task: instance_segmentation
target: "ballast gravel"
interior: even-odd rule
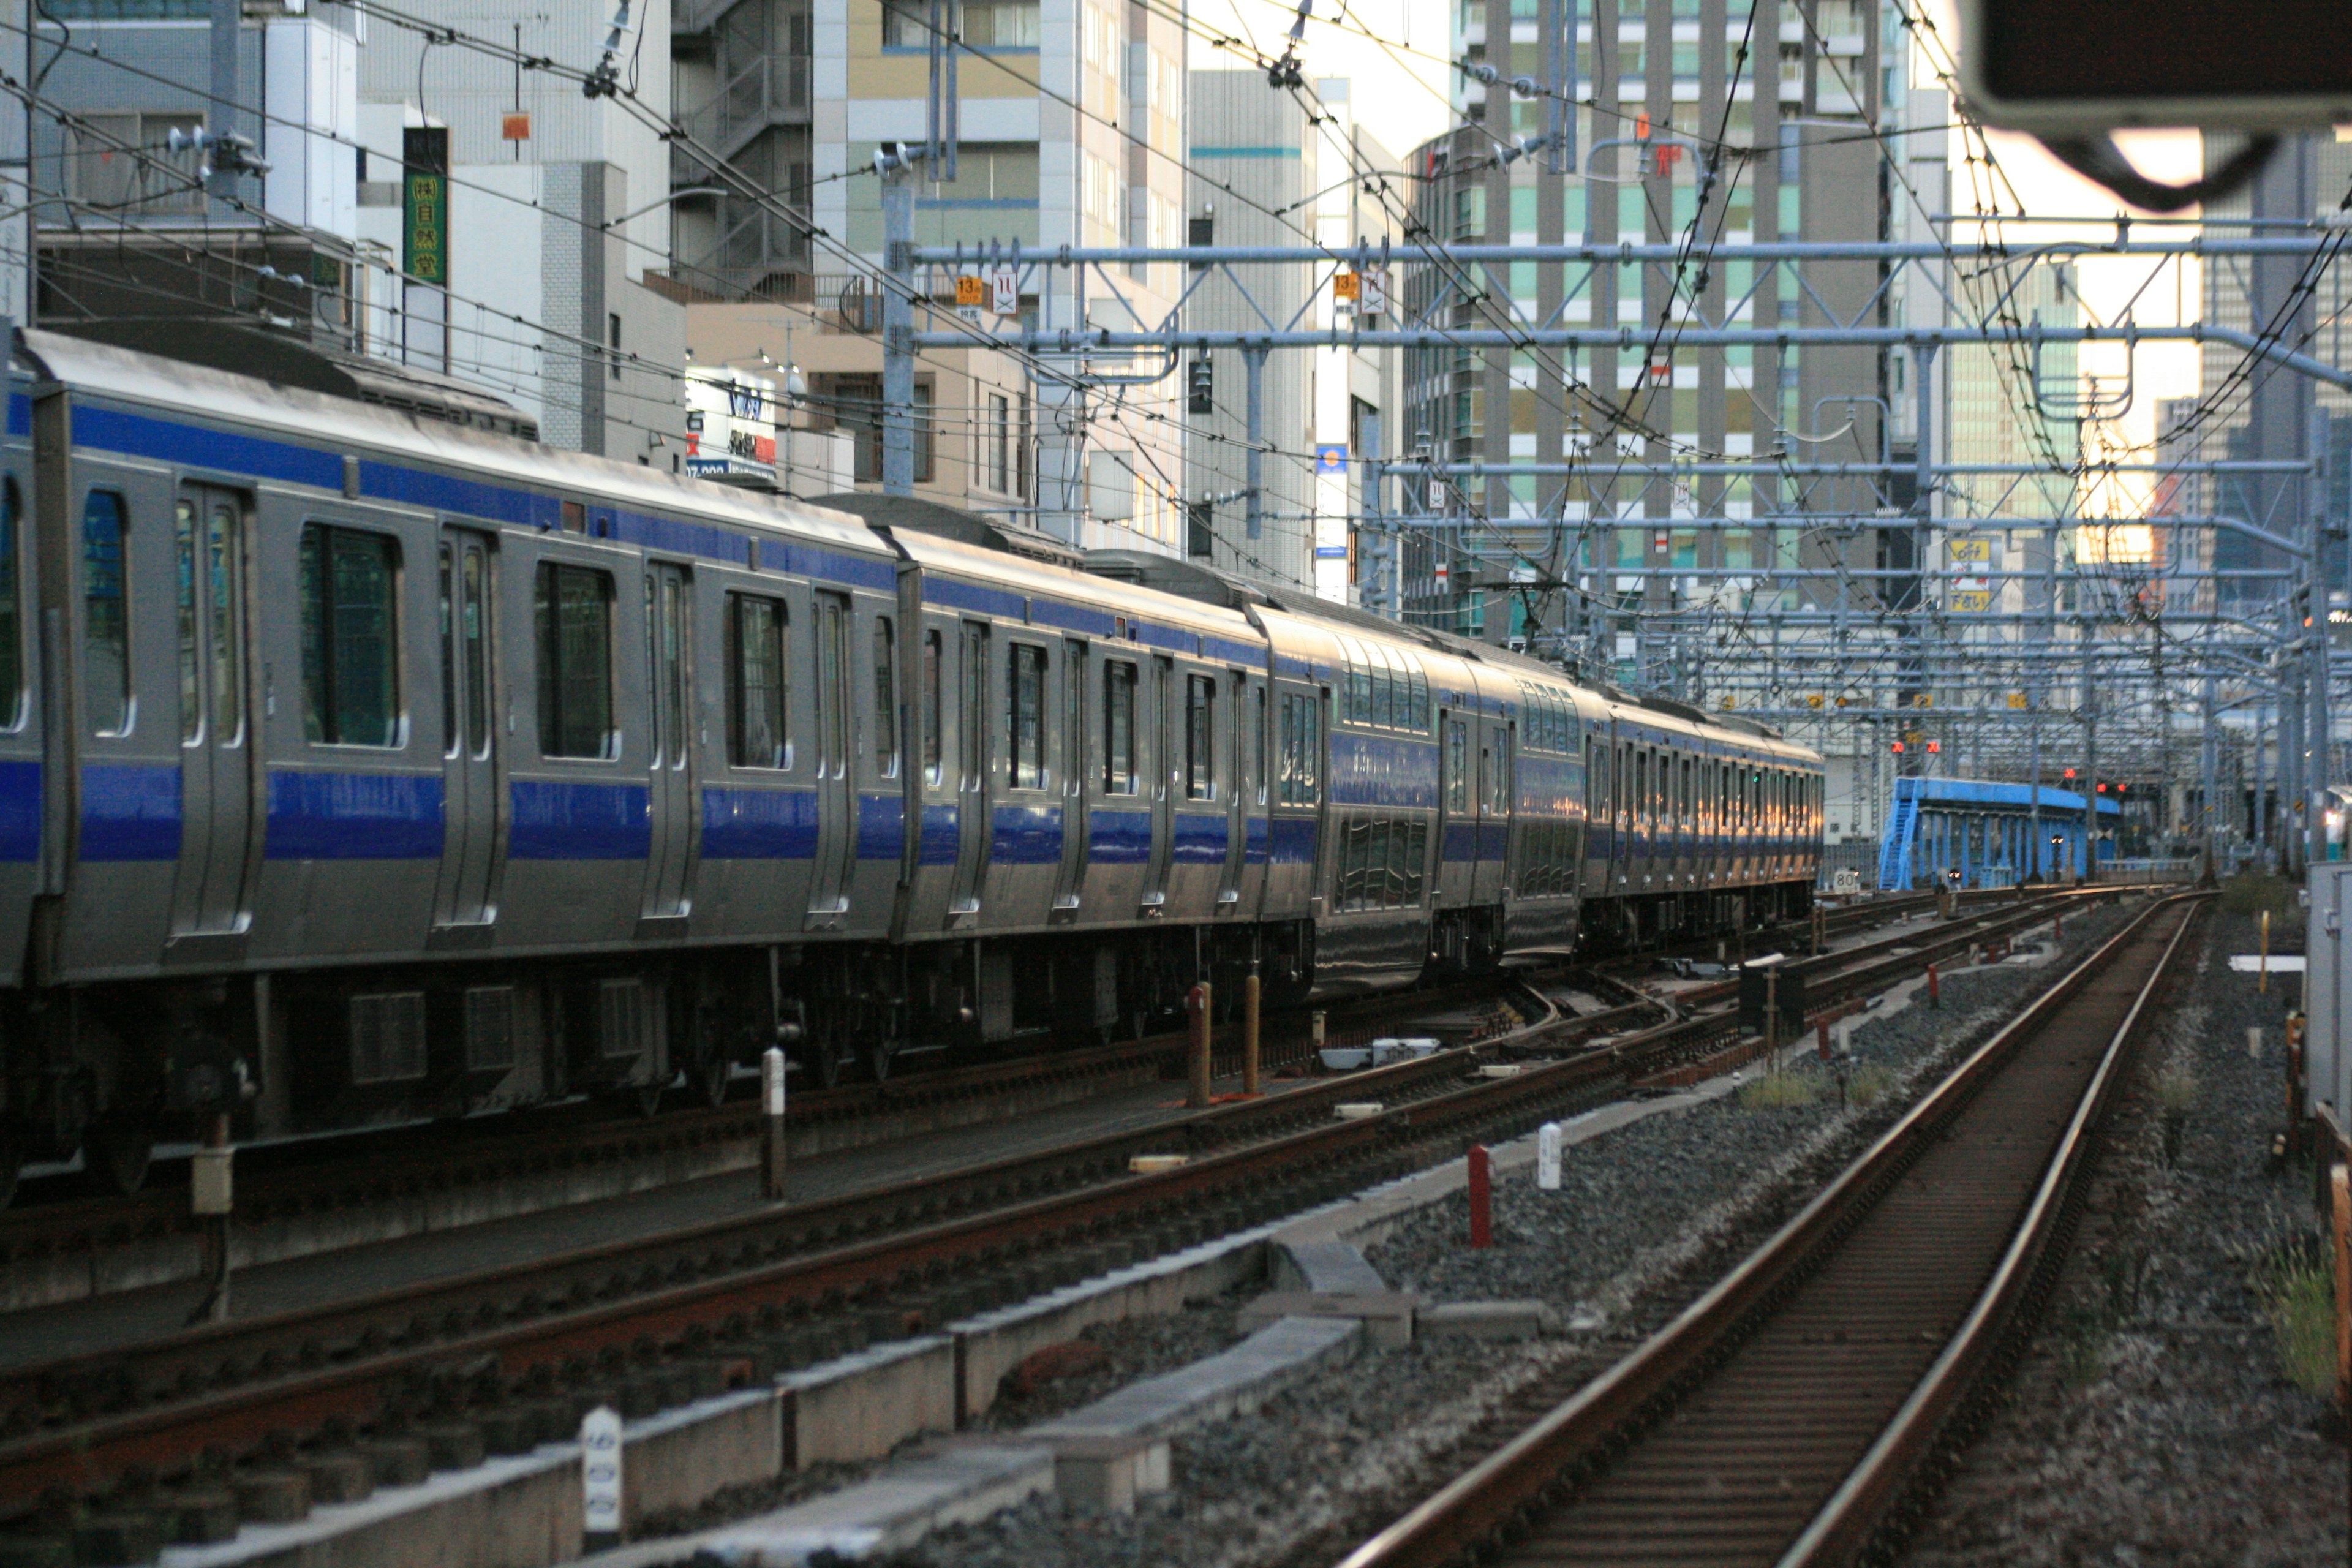
[[[2254,918],[2223,911],[2210,922],[2200,970],[2159,1032],[2143,1042],[2137,1069],[2109,1121],[2107,1142],[2074,1248],[2010,1390],[1912,1537],[1905,1568],[2072,1568],[2078,1564],[2235,1568],[2298,1568],[2348,1561],[2346,1428],[2327,1400],[2288,1381],[2263,1300],[2251,1285],[2261,1264],[2298,1241],[2316,1246],[2321,1237],[2308,1163],[2273,1164],[2269,1145],[2284,1122],[2284,1017],[2300,1000],[2299,978],[2273,975],[2266,996],[2253,976],[2231,973],[2228,956],[2257,951]],[[2259,1058],[2246,1045],[2250,1026],[2264,1030]]]
[[[1252,1415],[1214,1423],[1171,1443],[1173,1489],[1141,1500],[1132,1515],[1097,1514],[1045,1496],[981,1523],[944,1531],[889,1561],[889,1568],[1088,1568],[1108,1563],[1147,1568],[1321,1568],[1456,1473],[1535,1411],[1513,1409],[1514,1397],[1540,1385],[1549,1398],[1604,1369],[1744,1255],[1966,1050],[2000,1027],[2023,997],[2062,972],[2044,964],[1984,967],[1945,977],[1939,1011],[1919,1002],[1854,1026],[1846,1080],[1878,1086],[1873,1105],[1840,1108],[1836,1076],[1809,1060],[1785,1076],[1813,1089],[1811,1103],[1770,1107],[1737,1093],[1645,1120],[1570,1149],[1559,1193],[1538,1193],[1528,1171],[1512,1172],[1496,1193],[1496,1246],[1478,1255],[1466,1251],[1466,1200],[1458,1196],[1409,1216],[1370,1256],[1393,1287],[1438,1301],[1501,1299],[1545,1300],[1584,1326],[1566,1338],[1513,1344],[1423,1340],[1408,1351],[1369,1353],[1297,1385]],[[2059,963],[2078,959],[2128,916],[2106,906],[2069,918]]]

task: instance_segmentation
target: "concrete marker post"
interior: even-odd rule
[[[204,1142],[192,1156],[190,1200],[192,1215],[199,1221],[208,1293],[189,1316],[188,1325],[226,1321],[229,1318],[231,1273],[230,1226],[234,1200],[233,1147],[227,1113],[215,1116]]]
[[[1548,1121],[1540,1127],[1538,1136],[1538,1187],[1544,1191],[1559,1191],[1561,1184],[1561,1127],[1557,1121]]]
[[[1261,1003],[1262,981],[1254,965],[1244,983],[1242,1093],[1254,1098],[1261,1092]]]
[[[623,1448],[621,1415],[608,1405],[600,1405],[583,1416],[581,1426],[583,1554],[619,1546],[623,1523]]]
[[[2263,1027],[2260,1026],[2250,1026],[2247,1029],[2247,1052],[2250,1059],[2258,1063],[2262,1059],[2263,1042]]]
[[[785,1053],[778,1047],[770,1047],[763,1054],[761,1063],[762,1098],[761,1194],[764,1201],[780,1204],[785,1200],[785,1131],[788,1093]]]
[[[1211,1024],[1212,987],[1206,981],[1196,984],[1188,994],[1189,1027],[1187,1109],[1200,1110],[1208,1108],[1211,1096]]]
[[[1468,1194],[1470,1215],[1470,1246],[1472,1249],[1486,1249],[1492,1247],[1491,1200],[1492,1194],[1491,1155],[1487,1146],[1474,1143],[1467,1153]]]

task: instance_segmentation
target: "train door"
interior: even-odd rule
[[[1140,904],[1149,908],[1165,906],[1173,844],[1176,746],[1173,728],[1176,721],[1175,680],[1172,659],[1160,655],[1150,661],[1150,713],[1140,729],[1150,735],[1150,748],[1145,763],[1146,776],[1151,780],[1152,848]]]
[[[1234,670],[1229,679],[1230,744],[1226,751],[1229,760],[1222,771],[1227,803],[1225,855],[1216,900],[1220,914],[1240,906],[1246,833],[1246,816],[1254,787],[1252,771],[1255,752],[1249,740],[1250,721],[1255,710],[1250,701],[1251,683],[1246,674]]]
[[[648,716],[651,737],[648,768],[650,832],[641,917],[656,920],[683,919],[688,912],[694,849],[694,784],[692,762],[697,736],[691,639],[692,605],[690,578],[684,567],[666,563],[650,565],[646,573]]]
[[[1089,764],[1087,718],[1091,673],[1088,645],[1080,639],[1066,640],[1062,666],[1061,784],[1062,823],[1061,857],[1053,902],[1057,918],[1066,918],[1082,904],[1090,839],[1089,780],[1095,772]]]
[[[816,851],[807,911],[807,923],[813,930],[837,926],[847,910],[856,848],[857,804],[852,758],[857,732],[854,704],[851,605],[846,595],[822,591],[813,595],[812,622],[814,689],[812,715],[815,740],[813,777],[817,821]]]
[[[472,530],[444,529],[437,554],[445,762],[445,823],[442,872],[436,900],[436,926],[482,926],[495,920],[495,866],[501,798],[499,777],[499,727],[496,721],[495,558],[491,536]]]
[[[992,835],[989,806],[988,696],[990,689],[990,637],[987,625],[969,622],[961,625],[958,666],[958,854],[949,908],[950,915],[977,913]]]
[[[1440,847],[1437,908],[1459,907],[1474,900],[1479,860],[1478,828],[1481,815],[1477,772],[1484,746],[1474,748],[1473,733],[1476,721],[1443,707],[1438,710],[1437,730],[1440,750]]]
[[[1478,792],[1478,836],[1483,863],[1488,845],[1493,845],[1496,858],[1503,863],[1503,885],[1498,890],[1499,897],[1509,898],[1513,889],[1508,869],[1515,806],[1515,730],[1507,724],[1494,727],[1481,753],[1481,786]]]
[[[182,786],[183,835],[173,900],[173,936],[226,933],[243,930],[247,917],[247,885],[256,831],[247,655],[246,542],[250,509],[242,494],[208,486],[184,485],[175,501],[174,539]]]

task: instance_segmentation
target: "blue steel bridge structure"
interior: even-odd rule
[[[2092,858],[2112,857],[2113,839],[2090,837],[2086,798],[2095,798],[2101,830],[2111,833],[2123,817],[2118,801],[2056,788],[1996,781],[1914,776],[1898,778],[1880,839],[1878,886],[1884,891],[1933,886],[1957,868],[1962,888],[2010,886],[2034,876],[2075,878],[2089,869]]]

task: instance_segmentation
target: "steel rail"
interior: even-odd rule
[[[2103,1099],[2114,1079],[2113,1063],[2137,1026],[2196,913],[2195,895],[2176,895],[2155,904],[2084,960],[1970,1057],[1765,1243],[1633,1353],[1348,1555],[1340,1568],[1428,1568],[1470,1559],[1487,1563],[1527,1536],[1541,1518],[1563,1506],[1634,1438],[1633,1431],[1688,1394],[1798,1289],[2017,1056],[2021,1046],[2052,1026],[2090,984],[2136,945],[2147,942],[2152,923],[2179,909],[2183,916],[2109,1040],[2089,1093]],[[1949,1411],[1965,1366],[1982,1362],[1981,1331],[1956,1358],[1949,1350],[1917,1390],[1918,1421],[1870,1452],[1869,1469],[1835,1510],[1815,1515],[1821,1563],[1847,1549],[1884,1506],[1931,1428],[1927,1418]],[[2052,1169],[2079,1166],[2084,1137],[2100,1106],[2082,1096]],[[2020,1257],[2012,1246],[1993,1284],[2014,1301]],[[2056,1181],[2036,1183],[2032,1215],[2045,1215]],[[1970,1313],[1968,1325],[1990,1328],[1993,1312]]]
[[[246,1447],[334,1420],[358,1423],[439,1368],[489,1363],[506,1377],[742,1322],[756,1315],[919,1289],[925,1279],[1137,1225],[1194,1226],[1217,1203],[1244,1212],[1286,1183],[1289,1205],[1403,1168],[1407,1151],[1436,1141],[1517,1130],[1622,1088],[1632,1058],[1622,1042],[1526,1068],[1515,1078],[1461,1085],[1463,1052],[1411,1060],[1164,1123],[1004,1160],[889,1192],[853,1195],[397,1289],[363,1300],[192,1330],[162,1341],[0,1373],[0,1411],[49,1408],[59,1417],[0,1443],[0,1500],[29,1500],[49,1486],[97,1490],[134,1466],[165,1470],[207,1447]],[[1948,927],[1944,945],[1982,940],[1985,927],[2046,921],[2052,911],[2041,901],[2021,911],[2000,906]],[[1134,1177],[1122,1172],[1133,1152],[1191,1151],[1193,1163],[1173,1172]],[[1331,1102],[1380,1098],[1392,1109],[1362,1121],[1330,1122]],[[1684,1021],[1630,1038],[1671,1041],[1725,1025],[1719,1016]],[[1877,973],[1928,962],[1925,948],[1867,962]],[[1918,940],[1907,934],[1827,959],[1840,963]],[[1587,1021],[1570,1017],[1538,1028],[1570,1032]]]

